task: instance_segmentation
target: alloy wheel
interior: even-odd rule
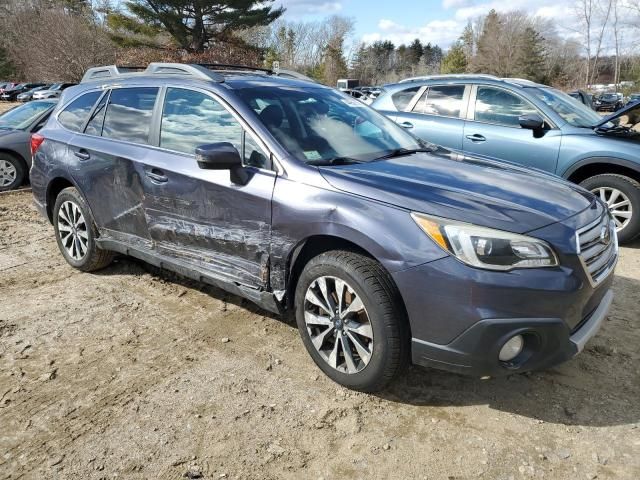
[[[631,221],[633,214],[633,207],[629,198],[621,191],[615,188],[607,187],[598,187],[591,192],[599,196],[601,200],[607,204],[612,215],[616,225],[616,229],[618,232],[625,228]]]
[[[77,261],[81,260],[86,255],[88,248],[88,228],[84,217],[78,205],[70,201],[65,201],[60,207],[58,214],[58,230],[61,243],[63,247],[71,258]]]
[[[330,276],[322,276],[313,281],[308,288],[305,296],[304,315],[305,324],[313,346],[328,365],[342,373],[353,374],[360,372],[365,368],[371,359],[373,351],[373,329],[365,307],[361,299],[350,285],[342,279]]]
[[[17,174],[17,170],[13,164],[6,160],[0,160],[0,187],[6,187],[12,184],[16,180]]]

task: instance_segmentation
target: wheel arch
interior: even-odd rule
[[[84,196],[75,183],[69,178],[65,176],[56,176],[48,183],[45,196],[46,200],[46,211],[49,221],[53,224],[53,209],[56,200],[61,191],[67,188],[72,187],[77,189],[80,195]]]
[[[562,177],[575,183],[579,183],[586,179],[596,175],[609,174],[614,174],[623,175],[631,178],[640,183],[640,164],[627,160],[608,157],[593,157],[576,163],[563,173]]]
[[[298,280],[305,266],[311,259],[325,252],[336,250],[345,250],[359,253],[372,259],[379,263],[381,268],[388,274],[389,278],[397,292],[400,303],[399,308],[401,308],[405,314],[405,318],[409,318],[407,312],[402,295],[389,271],[380,260],[367,249],[352,240],[328,234],[316,234],[308,237],[299,242],[291,251],[288,257],[286,268],[285,291],[285,305],[288,310],[293,311],[295,292]],[[407,322],[409,330],[411,325]]]

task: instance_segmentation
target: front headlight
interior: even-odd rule
[[[428,235],[441,247],[463,262],[471,266],[487,269],[504,271],[516,268],[528,268],[551,267],[558,265],[558,260],[553,250],[549,244],[541,240],[526,236],[436,217],[413,212],[412,217],[421,229]]]

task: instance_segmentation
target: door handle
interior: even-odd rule
[[[410,122],[406,121],[405,122],[401,122],[399,125],[403,128],[407,129],[411,129],[415,126]]]
[[[146,176],[152,180],[153,182],[160,183],[164,183],[168,182],[168,177],[160,170],[156,168],[153,168],[149,170],[145,170]]]
[[[82,160],[87,160],[91,157],[90,156],[89,152],[83,149],[81,149],[74,152],[75,156]]]
[[[471,135],[468,135],[465,137],[475,143],[478,143],[486,141],[486,138],[483,136],[479,134],[475,134]]]

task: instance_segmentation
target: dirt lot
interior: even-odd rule
[[[337,386],[322,375],[305,352],[294,326],[235,297],[124,258],[98,274],[82,274],[69,267],[58,252],[51,226],[35,213],[29,192],[0,194],[0,479],[35,478],[208,478],[276,479],[283,478],[401,478],[454,479],[481,478],[640,479],[640,244],[623,249],[615,281],[616,299],[609,319],[581,356],[551,371],[483,381],[414,367],[384,395],[374,396],[354,393]]]

